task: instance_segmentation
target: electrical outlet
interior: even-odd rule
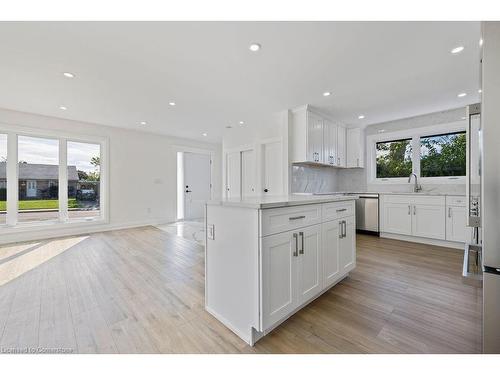
[[[207,224],[207,238],[210,240],[215,240],[215,225],[213,224]]]

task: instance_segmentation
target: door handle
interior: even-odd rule
[[[452,217],[451,208],[452,207],[449,207],[448,212],[448,217],[451,218]]]
[[[411,205],[408,205],[408,215],[411,215]]]
[[[190,190],[185,190],[186,194],[187,193],[193,192]],[[228,188],[228,190],[229,190],[229,189]]]
[[[344,219],[343,224],[343,238],[347,237],[346,236],[346,222]]]
[[[297,233],[293,233],[293,237],[295,244],[295,249],[293,253],[293,256],[296,257],[298,256],[298,237]]]
[[[414,204],[413,209],[413,214],[416,215],[416,207]]]
[[[301,249],[299,250],[299,254],[304,254],[304,232],[299,232],[299,237],[301,237]]]
[[[336,212],[343,212],[348,210],[345,208],[341,208],[343,209],[337,209]]]
[[[340,221],[339,222],[339,238],[342,239],[343,237],[343,228],[342,223],[344,222]]]

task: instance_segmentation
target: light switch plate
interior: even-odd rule
[[[207,224],[207,238],[210,240],[215,240],[215,225],[213,224]]]

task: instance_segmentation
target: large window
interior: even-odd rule
[[[376,142],[376,178],[385,178],[408,177],[411,172],[412,174],[412,140],[410,137],[409,139],[405,139],[381,142]]]
[[[6,222],[6,218],[7,188],[6,162],[7,160],[7,136],[4,134],[0,134],[0,225],[5,224]]]
[[[59,218],[59,201],[58,197],[59,175],[59,143],[57,139],[52,139],[18,136],[18,222],[56,220]]]
[[[459,132],[437,135],[422,137],[420,139],[420,161],[421,177],[466,176],[466,132]]]
[[[100,153],[100,145],[96,144],[76,142],[67,142],[68,174],[68,216],[70,219],[77,218],[91,218],[100,216]]]
[[[13,126],[2,126],[0,128],[0,226],[0,236],[3,231],[20,226],[30,226],[44,224],[53,226],[58,223],[77,223],[83,221],[99,222],[107,218],[106,201],[106,153],[107,141],[99,137],[87,139],[78,137],[74,140],[54,132],[40,133]],[[14,194],[7,195],[8,182],[11,187],[14,186]]]
[[[457,122],[405,130],[368,136],[367,141],[369,160],[369,177],[372,182],[405,183],[412,172],[424,183],[455,183],[466,176],[466,140],[465,121],[457,121]]]

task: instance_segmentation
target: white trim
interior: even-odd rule
[[[59,139],[59,182],[58,193],[59,215],[59,221],[64,222],[68,220],[68,184],[67,151],[67,141],[64,139]]]
[[[420,168],[420,138],[440,134],[456,132],[462,131],[466,131],[466,120],[417,128],[377,134],[369,135],[366,139],[367,164],[367,174],[368,184],[401,184],[409,182],[406,177],[400,178],[376,178],[376,143],[402,139],[411,139],[412,147],[412,172],[418,175],[419,183],[424,184],[456,184],[465,183],[465,176],[433,177],[421,177]]]
[[[450,248],[464,250],[465,243],[449,241],[429,238],[396,234],[385,232],[380,232],[380,237],[385,238],[399,240],[409,242],[419,243]]]
[[[7,208],[6,225],[9,227],[14,227],[17,223],[18,190],[18,164],[17,135],[12,132],[7,132],[7,163],[6,167],[7,189]]]

